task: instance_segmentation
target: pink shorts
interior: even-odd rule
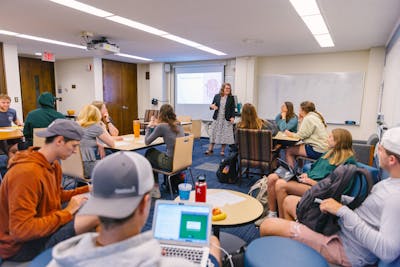
[[[295,222],[291,222],[290,226],[290,230],[291,238],[298,241],[303,243],[311,247],[321,254],[328,262],[339,265],[344,266],[351,266],[351,265],[345,253],[343,245],[338,235],[326,236],[311,230],[306,226],[302,224]]]

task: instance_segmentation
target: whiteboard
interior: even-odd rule
[[[315,104],[317,111],[323,115],[327,123],[338,124],[345,124],[345,121],[353,121],[357,124],[360,124],[364,86],[364,73],[360,72],[336,72],[334,73],[291,74],[279,75],[275,74],[259,76],[258,83],[258,112],[260,117],[270,119],[274,119],[276,115],[280,112],[280,108],[283,102],[289,101],[294,104],[295,113],[298,114],[299,106],[302,101],[311,101]]]

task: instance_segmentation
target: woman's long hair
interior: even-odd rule
[[[230,83],[223,83],[221,86],[220,93],[221,97],[224,96],[224,90],[225,86],[229,86],[231,89],[230,94],[228,95],[232,95],[232,88]]]
[[[84,106],[81,111],[80,111],[78,116],[77,121],[81,126],[85,128],[92,125],[97,123],[100,122],[101,118],[101,114],[99,109],[93,105],[89,104],[89,105]]]
[[[314,103],[310,101],[305,101],[301,103],[300,106],[303,111],[307,113],[312,112],[316,113],[320,118],[325,127],[327,127],[325,120],[321,114],[317,111],[316,110]]]
[[[239,122],[237,126],[238,128],[251,129],[261,129],[264,123],[264,121],[258,117],[255,107],[251,104],[246,102],[243,106],[241,114],[241,121]]]
[[[159,116],[158,118],[159,122],[163,122],[168,124],[170,126],[171,130],[177,134],[179,133],[179,128],[178,130],[177,124],[178,122],[176,118],[176,114],[174,113],[173,108],[172,106],[168,104],[165,104],[161,106]]]
[[[291,102],[287,102],[289,101],[285,102],[284,103],[287,108],[286,118],[286,122],[289,122],[290,119],[297,116],[296,115],[294,112],[294,110],[293,103]]]
[[[348,130],[340,128],[337,128],[332,130],[332,134],[333,138],[336,143],[334,147],[329,150],[322,158],[327,159],[329,159],[329,163],[332,165],[339,165],[345,162],[349,157],[354,156],[354,152],[352,146],[352,136],[350,132]]]

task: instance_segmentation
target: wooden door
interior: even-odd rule
[[[115,125],[120,130],[120,135],[132,133],[132,121],[138,118],[137,89],[137,66],[136,64],[113,61],[103,59],[102,63],[103,67],[103,97],[105,102],[106,102],[109,113],[113,120]]]
[[[7,94],[6,84],[5,75],[4,61],[3,50],[3,45],[4,44],[0,43],[0,94]]]
[[[21,86],[22,103],[23,109],[23,115],[25,119],[27,114],[27,113],[37,108],[38,107],[37,100],[40,94],[47,91],[53,93],[55,96],[55,85],[54,66],[54,62],[45,62],[38,59],[31,58],[19,57],[19,66]]]

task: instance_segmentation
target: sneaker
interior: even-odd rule
[[[156,199],[160,199],[161,197],[161,195],[159,187],[154,187],[151,192],[151,197]]]

